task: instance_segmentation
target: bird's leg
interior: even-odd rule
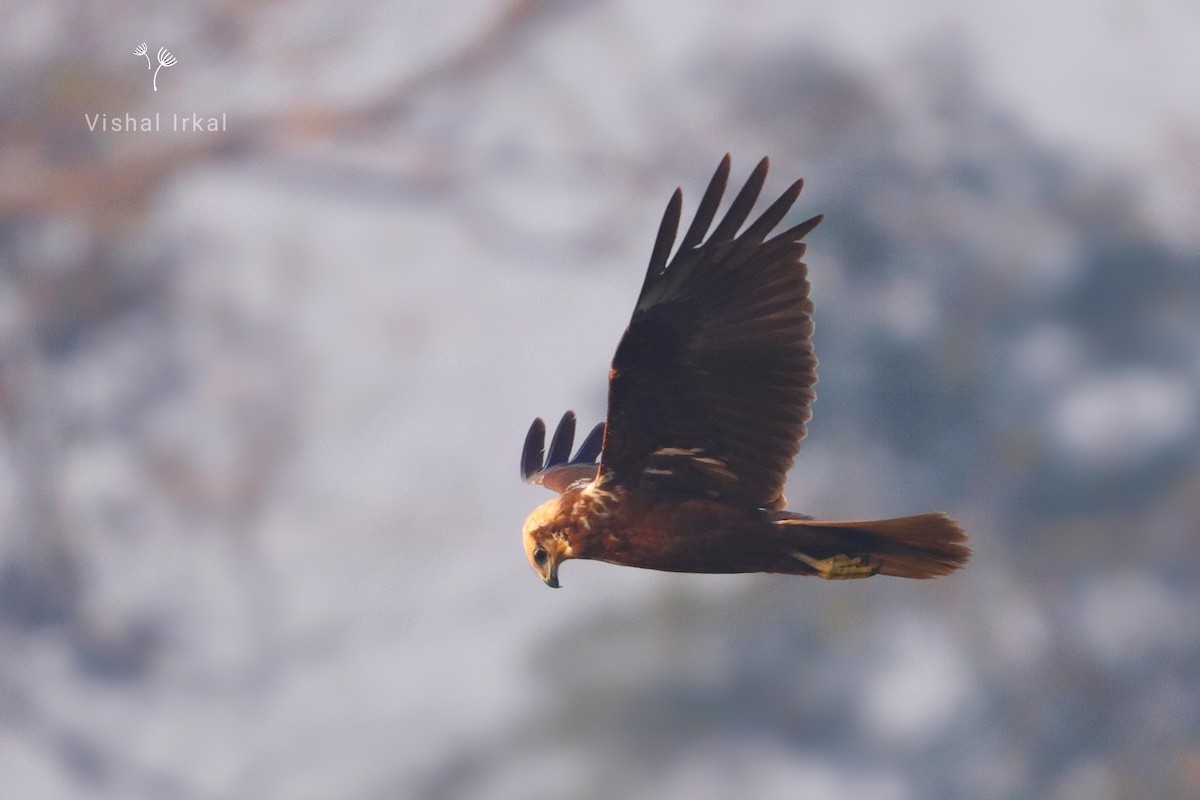
[[[815,559],[801,552],[793,551],[792,556],[814,570],[819,577],[828,580],[842,580],[866,578],[877,574],[882,567],[882,562],[858,556],[853,557],[842,554],[838,554],[824,559]]]

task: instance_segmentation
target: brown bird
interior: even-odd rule
[[[536,418],[527,436],[522,457],[522,477],[560,493],[528,516],[523,529],[524,548],[532,566],[549,587],[559,587],[558,568],[567,559],[593,559],[620,565],[678,572],[713,573],[769,572],[852,580],[880,574],[911,578],[939,577],[960,568],[970,556],[962,529],[942,512],[877,521],[829,522],[785,511],[784,481],[806,431],[816,381],[812,313],[802,239],[823,220],[818,215],[767,239],[801,194],[800,179],[738,236],[764,184],[769,162],[763,158],[712,233],[707,235],[728,181],[731,158],[724,156],[675,255],[670,257],[681,216],[682,192],[677,189],[667,206],[630,324],[619,343],[610,369],[607,420],[595,427],[573,458],[575,416],[568,411],[558,426],[544,462],[545,424]]]

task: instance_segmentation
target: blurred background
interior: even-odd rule
[[[1200,6],[1177,0],[841,4],[515,0],[508,2],[74,2],[0,3],[0,795],[4,798],[816,798],[1109,800],[1200,797],[1200,101]],[[927,583],[882,579],[842,584],[765,576],[678,576],[573,562],[554,593],[532,574],[518,540],[524,514],[550,495],[518,482],[518,453],[529,421],[575,408],[586,428],[603,417],[608,362],[633,305],[663,206],[681,184],[688,215],[724,152],[733,152],[735,183],[770,155],[769,195],[808,179],[790,222],[825,212],[808,250],[822,368],[813,424],[787,490],[793,508],[833,519],[947,511],[964,522],[976,554],[965,573]],[[158,117],[159,131],[102,129],[97,118]],[[219,131],[174,131],[176,117],[222,120]]]

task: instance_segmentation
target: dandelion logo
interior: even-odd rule
[[[159,48],[157,55],[158,67],[154,70],[152,82],[153,90],[157,92],[157,76],[159,71],[164,67],[170,67],[178,63],[176,57],[169,51],[165,48]],[[136,47],[133,53],[138,56],[144,56],[147,61],[147,69],[152,68],[152,63],[148,51],[147,43],[143,42]]]
[[[170,67],[177,63],[177,59],[165,48],[160,48],[157,55],[159,66],[154,73],[153,85],[154,91],[157,91],[156,79],[159,70],[164,67]]]
[[[97,131],[105,134],[130,132],[153,133],[164,131],[189,135],[203,135],[228,131],[227,113],[223,112],[217,113],[189,112],[177,110],[171,113],[153,109],[151,113],[138,116],[128,112],[99,111],[95,113],[84,113],[85,122],[89,131]],[[132,55],[146,59],[148,70],[152,70],[152,90],[158,92],[157,79],[162,69],[172,67],[178,63],[178,59],[165,47],[158,48],[156,56],[157,64],[155,68],[155,58],[146,42],[141,42],[132,49]]]

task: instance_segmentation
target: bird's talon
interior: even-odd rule
[[[844,580],[864,578],[870,577],[878,573],[882,566],[882,562],[861,557],[852,557],[842,554],[838,554],[825,559],[816,559],[799,552],[792,552],[794,557],[813,569],[820,578],[827,580]]]

